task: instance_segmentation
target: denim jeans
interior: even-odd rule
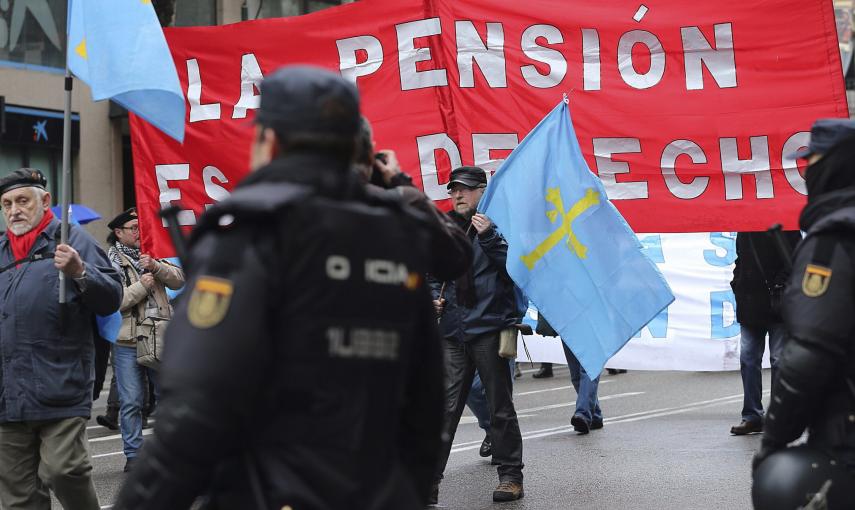
[[[484,388],[479,373],[476,371],[466,404],[477,419],[479,427],[484,430],[487,434],[490,434],[490,417],[489,406]]]
[[[128,458],[134,458],[142,444],[143,407],[146,393],[148,389],[145,383],[145,373],[154,383],[156,396],[159,392],[156,372],[137,363],[137,354],[136,347],[114,346],[113,360],[117,383],[120,405],[120,426],[123,442],[124,455]]]
[[[766,337],[768,333],[770,350],[770,359],[772,370],[772,385],[776,379],[778,362],[783,349],[785,330],[783,324],[779,323],[770,326],[740,325],[740,370],[743,384],[744,398],[742,413],[742,420],[756,422],[762,420],[763,416],[762,393],[762,359],[765,349]]]
[[[445,411],[442,449],[434,481],[440,481],[447,463],[456,430],[470,391],[476,370],[480,373],[490,410],[490,414],[493,461],[498,464],[497,469],[500,481],[510,481],[523,482],[522,439],[512,397],[512,370],[509,361],[498,356],[499,331],[478,336],[467,342],[443,339],[446,372]]]
[[[571,382],[577,394],[576,405],[574,415],[582,416],[589,425],[594,420],[601,421],[603,418],[601,409],[598,401],[598,394],[599,374],[595,379],[591,379],[581,365],[577,358],[562,340],[562,345],[571,376]]]

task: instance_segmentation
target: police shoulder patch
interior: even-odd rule
[[[197,279],[188,304],[188,318],[192,326],[201,329],[212,328],[222,322],[229,310],[234,287],[230,280],[208,276],[202,276]]]
[[[804,294],[809,297],[817,297],[821,296],[827,291],[833,271],[827,267],[811,264],[806,266],[802,284],[802,290]]]

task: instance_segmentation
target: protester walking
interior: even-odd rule
[[[5,510],[50,510],[50,489],[65,509],[73,510],[99,510],[99,505],[91,478],[92,469],[85,428],[91,409],[94,378],[94,338],[95,315],[109,315],[120,307],[122,290],[118,274],[94,239],[78,226],[70,225],[67,244],[59,244],[61,225],[50,210],[51,196],[46,190],[47,181],[41,171],[24,167],[0,179],[0,202],[8,230],[0,239],[0,348],[3,354],[0,384],[0,506]],[[66,303],[59,304],[60,271],[66,282]]]
[[[516,295],[516,288],[506,271],[507,244],[487,216],[476,213],[476,207],[487,183],[486,173],[481,167],[461,167],[453,170],[448,187],[455,209],[449,214],[461,227],[469,232],[474,254],[472,268],[458,279],[445,283],[435,279],[431,283],[436,311],[439,317],[445,355],[446,377],[446,408],[442,452],[437,468],[431,502],[437,503],[440,482],[448,460],[451,445],[477,369],[484,387],[490,407],[491,449],[493,460],[498,466],[499,484],[493,492],[493,501],[512,501],[523,497],[523,481],[522,440],[512,397],[512,366],[508,360],[499,356],[500,335],[504,329],[513,328],[524,312]]]
[[[108,256],[122,278],[124,293],[121,307],[122,323],[116,343],[113,349],[113,363],[120,407],[119,411],[120,425],[126,462],[124,472],[130,472],[143,440],[142,434],[149,381],[154,385],[156,399],[158,384],[156,370],[139,364],[137,342],[153,333],[152,324],[159,324],[172,318],[173,310],[166,293],[167,288],[174,290],[180,289],[184,283],[183,270],[164,259],[158,260],[140,252],[140,237],[138,216],[135,207],[121,213],[108,223],[110,230]]]

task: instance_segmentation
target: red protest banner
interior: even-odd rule
[[[679,232],[764,229],[776,221],[794,229],[806,190],[795,161],[783,157],[806,144],[810,125],[816,118],[848,116],[831,2],[780,1],[770,10],[745,1],[691,2],[656,0],[584,3],[549,0],[470,2],[455,0],[370,0],[295,18],[261,20],[219,27],[167,29],[166,33],[188,101],[186,136],[183,147],[138,118],[131,118],[135,173],[144,249],[160,257],[172,254],[167,233],[156,213],[170,203],[182,203],[181,223],[191,227],[207,205],[223,198],[247,171],[253,112],[258,104],[258,83],[264,75],[285,64],[308,63],[329,68],[356,82],[379,147],[396,149],[404,169],[434,200],[446,199],[445,185],[452,167],[503,158],[567,92],[577,133],[591,169],[600,176],[613,202],[636,232]]]

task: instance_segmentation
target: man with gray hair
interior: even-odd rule
[[[0,179],[0,203],[8,231],[0,240],[0,419],[0,504],[5,510],[50,510],[51,502],[48,490],[52,490],[64,508],[97,510],[99,506],[91,479],[92,468],[87,443],[86,424],[91,411],[94,353],[93,341],[95,314],[108,315],[116,311],[121,303],[122,290],[118,274],[94,239],[82,229],[71,226],[67,244],[59,244],[60,223],[50,211],[51,197],[43,174],[36,169],[22,168]],[[66,304],[59,304],[59,272],[68,280]]]

